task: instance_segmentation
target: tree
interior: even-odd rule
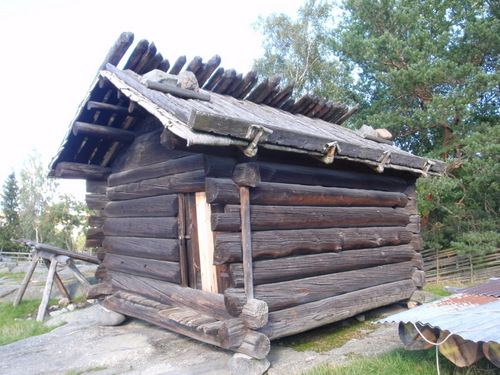
[[[11,238],[18,237],[19,229],[19,207],[18,196],[19,190],[14,171],[8,177],[3,187],[3,191],[1,195],[2,199],[1,206],[1,210],[3,214],[2,221],[0,227],[0,249],[12,251],[19,250],[18,246],[10,241]]]
[[[44,214],[40,222],[40,232],[43,233],[44,241],[52,245],[74,251],[84,249],[78,249],[79,237],[86,235],[86,226],[88,222],[88,212],[85,204],[79,201],[70,195],[65,194],[58,197],[57,202],[51,204],[46,207]]]
[[[328,97],[332,97],[335,89],[328,95],[324,83],[351,73],[355,83],[343,78],[337,81],[341,98],[353,98],[362,105],[351,121],[355,127],[365,124],[388,128],[395,136],[395,143],[407,151],[426,157],[441,158],[447,162],[445,177],[438,179],[419,179],[418,185],[424,237],[427,246],[446,247],[453,246],[463,252],[468,249],[477,253],[498,248],[500,216],[500,149],[500,5],[496,2],[480,0],[344,0],[338,26],[332,15],[339,14],[331,2],[307,1],[300,10],[297,20],[279,14],[258,22],[265,36],[263,57],[254,64],[268,74],[285,72],[290,79],[301,77],[303,90],[313,90],[315,86]],[[334,73],[345,66],[346,72]]]
[[[459,249],[487,249],[498,248],[499,204],[499,166],[500,80],[500,20],[498,10],[489,1],[449,0],[347,0],[343,2],[346,15],[331,45],[341,52],[344,60],[354,64],[358,68],[359,78],[356,89],[365,102],[358,122],[387,127],[396,135],[396,142],[405,149],[419,155],[443,158],[448,163],[445,178],[437,180],[420,180],[419,185],[423,218],[427,244],[440,247],[453,246]],[[470,247],[471,238],[476,238],[481,246]]]
[[[359,70],[359,81],[356,88],[367,104],[361,120],[375,125],[382,124],[394,133],[400,146],[419,155],[432,155],[461,159],[463,155],[463,140],[480,127],[488,127],[496,123],[500,101],[499,93],[500,19],[492,14],[488,3],[484,1],[456,0],[347,0],[343,2],[346,15],[332,44],[341,52],[343,59],[355,64]]]
[[[47,178],[45,169],[43,168],[41,160],[41,155],[35,151],[29,156],[24,164],[20,174],[20,192],[19,196],[20,210],[20,224],[22,236],[27,239],[34,240],[38,242],[44,242],[46,235],[41,229],[41,225],[43,221],[43,216],[47,208],[53,200],[56,192],[57,184],[55,181]]]
[[[255,25],[264,37],[263,42],[264,55],[254,62],[254,67],[260,75],[269,76],[276,74],[281,77],[283,84],[294,80],[297,94],[301,95],[307,92],[313,92],[319,96],[339,100],[352,101],[351,91],[345,89],[352,81],[348,70],[339,62],[328,43],[334,19],[331,14],[332,6],[326,1],[307,0],[298,11],[298,16],[295,20],[284,14],[273,14],[265,19],[259,18]]]

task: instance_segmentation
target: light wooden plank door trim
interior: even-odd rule
[[[196,215],[198,236],[202,290],[209,292],[217,293],[219,292],[217,272],[216,266],[213,265],[214,243],[213,233],[211,229],[211,211],[210,204],[207,203],[205,192],[198,192],[196,195]]]

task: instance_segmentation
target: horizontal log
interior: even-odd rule
[[[301,279],[260,285],[255,286],[254,291],[255,298],[266,302],[270,311],[275,311],[351,292],[368,288],[379,285],[402,280],[412,280],[412,274],[415,269],[414,265],[410,262],[403,262],[374,267],[305,278]],[[233,305],[238,302],[233,302],[228,305]]]
[[[413,233],[412,238],[410,243],[416,251],[420,251],[423,250],[423,244],[421,236],[418,234],[414,234]]]
[[[109,177],[109,186],[115,186],[148,179],[162,177],[180,173],[204,169],[207,176],[214,176],[231,177],[236,160],[232,158],[198,154],[180,156],[173,159],[161,162],[146,165],[111,174]]]
[[[103,239],[86,239],[85,246],[85,248],[96,248],[101,246],[103,241]]]
[[[99,279],[106,279],[107,275],[107,270],[105,266],[101,263],[97,268],[95,274],[94,273],[94,278]]]
[[[135,135],[133,132],[119,128],[88,123],[80,122],[76,121],[73,125],[72,131],[75,136],[82,136],[95,138],[107,140],[116,142],[125,143],[131,143],[135,140]]]
[[[420,232],[420,219],[421,219],[420,215],[410,215],[409,220],[410,218],[410,221],[407,227],[410,231],[416,234],[419,234]]]
[[[143,237],[162,238],[177,238],[177,227],[178,223],[176,218],[162,217],[144,218],[146,217],[137,217],[133,218],[107,218],[102,226],[105,236]]]
[[[93,110],[113,113],[123,115],[131,116],[130,112],[128,107],[107,103],[89,100],[87,103],[87,109],[89,110]]]
[[[368,288],[332,297],[309,303],[300,305],[290,308],[269,313],[269,321],[267,325],[259,330],[272,340],[302,332],[354,316],[363,312],[409,298],[416,289],[412,280],[402,280]]]
[[[202,92],[197,92],[192,90],[186,89],[172,85],[148,80],[146,83],[146,87],[150,89],[173,95],[177,97],[189,99],[195,99],[205,101],[210,101],[211,98],[209,94]]]
[[[86,194],[85,199],[86,199],[86,203],[89,209],[94,210],[103,210],[108,202],[108,197],[104,194]]]
[[[220,343],[217,337],[217,332],[216,330],[210,334],[205,333],[202,329],[197,329],[198,326],[190,326],[185,324],[181,324],[175,319],[175,315],[170,319],[171,315],[176,314],[178,315],[182,313],[182,310],[175,308],[159,310],[158,308],[137,303],[113,296],[107,296],[103,302],[103,306],[109,309],[123,314],[129,316],[144,320],[172,331],[197,340],[203,342],[210,344],[215,345],[220,347]],[[158,314],[160,310],[162,313]]]
[[[242,309],[240,317],[244,322],[247,327],[251,329],[257,329],[262,327],[266,325],[268,321],[268,311],[269,313],[268,305],[264,301],[253,298],[247,300]]]
[[[97,257],[100,261],[104,260],[105,254],[106,256],[106,250],[102,248],[104,247],[99,247],[97,250]]]
[[[316,206],[363,206],[404,207],[407,202],[407,198],[405,194],[397,192],[388,192],[369,190],[314,186],[310,186],[294,184],[270,183],[262,183],[258,186],[250,189],[250,197],[252,204],[265,205],[293,205]],[[231,179],[223,179],[207,178],[206,183],[207,199],[210,203],[227,204],[237,204],[239,200],[238,186]]]
[[[211,316],[220,320],[225,320],[233,317],[227,313],[224,303],[224,298],[222,294],[212,293],[196,289],[182,287],[176,284],[170,283],[164,281],[137,276],[129,275],[114,271],[108,271],[108,275],[113,288],[131,293],[137,294],[156,301],[181,308],[189,308],[201,314]]]
[[[93,227],[98,228],[102,227],[103,224],[106,217],[101,215],[89,215],[88,222],[89,227]]]
[[[415,266],[416,267],[421,270],[423,270],[424,266],[424,261],[422,255],[422,254],[415,252],[414,256],[412,257],[412,261]]]
[[[179,262],[179,241],[176,239],[152,238],[136,237],[121,237],[107,236],[104,240],[102,245],[105,251],[111,253],[121,255],[135,256],[135,257]]]
[[[87,180],[86,183],[86,193],[90,194],[98,194],[105,195],[108,185],[107,181],[99,180]]]
[[[95,284],[90,287],[91,288],[86,289],[84,293],[84,297],[87,299],[98,299],[103,297],[104,296],[110,295],[113,293],[112,289],[107,282],[100,282],[102,283]]]
[[[264,359],[270,351],[270,341],[264,334],[252,331],[244,330],[245,328],[233,323],[237,319],[231,319],[220,321],[216,321],[210,316],[203,315],[191,310],[178,308],[143,300],[139,298],[122,298],[128,296],[118,292],[116,296],[107,296],[103,302],[104,307],[123,314],[145,320],[159,326],[202,342],[233,350],[258,359]]]
[[[343,227],[393,226],[405,226],[409,220],[408,214],[402,209],[396,209],[384,207],[318,207],[296,206],[263,206],[251,205],[251,225],[253,231],[265,230],[270,228],[289,229],[314,228]],[[212,231],[238,231],[240,227],[240,219],[239,206],[227,205],[225,213],[213,213],[211,217]]]
[[[110,187],[139,181],[154,178],[162,177],[188,171],[201,170],[204,166],[204,159],[202,154],[196,154],[156,163],[146,165],[111,174],[108,179]]]
[[[265,260],[258,260],[253,262],[253,272],[254,284],[257,285],[297,279],[325,274],[349,271],[359,269],[367,269],[370,267],[381,266],[387,264],[411,261],[416,254],[412,247],[408,245],[394,246],[381,247],[373,249],[361,249],[349,251],[343,251],[336,253],[323,253],[297,256]],[[241,263],[232,263],[229,268],[229,273],[230,285],[233,287],[243,287],[243,268]]]
[[[268,182],[287,183],[294,184],[317,185],[329,187],[336,187],[373,190],[403,192],[407,189],[407,184],[405,180],[401,178],[387,176],[383,175],[332,169],[302,166],[281,164],[265,162],[257,162],[259,166],[262,182]]]
[[[365,248],[372,248],[382,246],[394,246],[409,243],[412,238],[412,233],[403,227],[370,227],[368,228],[341,228],[288,230],[260,231],[252,233],[252,244],[253,256],[254,260],[284,257],[291,255],[300,255],[313,253],[332,252]],[[241,233],[227,233],[221,232],[215,234],[214,264],[218,265],[226,263],[241,262],[242,258]]]
[[[242,353],[257,359],[263,359],[267,356],[270,351],[271,346],[269,338],[265,335],[261,333],[253,331],[249,331],[245,337],[241,346],[235,349],[236,352]]]
[[[153,117],[149,117],[148,119],[143,121],[144,131],[150,131],[138,136],[132,144],[128,146],[126,153],[121,153],[117,158],[113,164],[113,174],[121,175],[120,173],[127,171],[141,170],[151,165],[157,164],[175,159],[193,155],[191,152],[166,149],[160,142],[160,138],[164,128],[159,124],[157,119]],[[110,187],[128,182],[110,183]],[[139,180],[144,179],[139,177]]]
[[[416,269],[413,273],[412,275],[412,279],[415,284],[416,287],[422,288],[425,284],[426,283],[425,276],[425,271]]]
[[[103,167],[96,165],[84,164],[80,163],[64,162],[59,162],[56,167],[55,173],[54,175],[55,177],[71,179],[98,180],[106,180],[111,173],[111,168]]]
[[[123,201],[114,201],[107,204],[104,212],[107,217],[157,217],[161,216],[166,217],[170,217],[177,216],[178,210],[178,200],[177,195],[162,195],[158,196],[134,199]]]
[[[139,198],[150,196],[171,194],[176,193],[187,193],[203,191],[205,186],[205,174],[203,170],[181,173],[170,176],[144,180],[139,182],[116,186],[108,188],[107,196],[109,200],[123,200]]]
[[[254,163],[242,163],[235,165],[232,180],[235,184],[238,190],[238,186],[243,186],[254,187],[258,186],[261,182],[258,165]],[[239,200],[234,202],[239,204]]]
[[[244,338],[246,334],[249,330],[245,325],[242,319],[238,318],[230,319],[221,322],[220,328],[218,330],[218,338],[220,341],[220,346],[225,349],[234,349],[240,346],[243,342]]]
[[[17,240],[10,240],[12,241],[29,247],[33,249],[37,249],[37,250],[49,252],[54,254],[67,256],[76,259],[95,264],[99,264],[99,262],[95,256],[90,255],[82,253],[79,253],[59,248],[54,246],[36,242],[24,239]]]
[[[102,229],[100,228],[89,228],[87,232],[87,239],[104,239],[104,235]]]
[[[109,270],[117,271],[129,274],[147,277],[162,280],[180,285],[180,267],[178,262],[174,262],[152,259],[140,258],[129,256],[119,255],[107,252],[104,261],[104,266]]]

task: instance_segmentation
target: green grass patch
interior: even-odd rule
[[[78,371],[69,371],[64,375],[81,375],[86,373],[93,372],[102,371],[107,369],[108,368],[103,366],[100,366],[88,369],[87,369],[84,371],[76,372]]]
[[[10,273],[7,273],[3,274],[3,278],[4,276],[7,280],[8,279],[16,281],[22,281],[24,278],[26,274],[25,272],[14,272]]]
[[[43,334],[49,332],[56,327],[45,327],[42,322],[36,322],[36,320],[25,320],[32,314],[36,314],[41,301],[40,299],[37,300],[24,300],[16,307],[12,306],[12,302],[4,302],[0,303],[0,346],[4,345],[29,337]],[[57,304],[57,300],[51,300],[50,304]]]
[[[442,297],[448,296],[453,294],[453,293],[443,290],[446,285],[442,284],[431,284],[427,283],[423,288],[424,291],[441,296]]]
[[[307,351],[324,352],[341,347],[347,342],[352,339],[361,339],[374,330],[379,328],[369,323],[378,319],[368,320],[364,322],[360,322],[355,319],[347,319],[342,321],[327,325],[316,329],[292,336],[284,338],[278,341],[283,345],[292,348],[297,351]]]
[[[424,286],[423,290],[443,297],[448,296],[454,294],[451,292],[447,291],[444,289],[446,286],[450,286],[460,288],[466,288],[474,285],[481,284],[479,283],[473,283],[453,282],[449,282],[445,283],[428,283]]]
[[[324,364],[316,367],[309,371],[302,373],[302,375],[363,375],[367,374],[388,375],[435,375],[437,372],[435,350],[433,349],[418,351],[407,351],[403,349],[398,349],[386,354],[375,357],[367,357],[356,359],[346,365],[336,366],[333,364]],[[487,360],[483,359],[468,367],[464,368],[459,368],[443,356],[439,354],[439,366],[441,374],[454,375],[492,375],[497,374],[498,369]]]

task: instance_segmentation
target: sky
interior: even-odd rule
[[[261,45],[263,37],[252,26],[260,17],[282,12],[294,17],[304,0],[254,0],[250,1],[226,0],[194,0],[188,1],[150,0],[0,0],[0,44],[2,52],[0,56],[0,182],[2,186],[13,170],[19,180],[19,173],[28,156],[36,152],[41,153],[43,165],[48,167],[50,161],[57,151],[77,110],[109,49],[123,31],[133,32],[135,36],[131,50],[139,40],[146,39],[155,43],[159,52],[172,63],[181,55],[187,55],[188,62],[195,56],[201,56],[204,62],[217,53],[222,59],[221,66],[245,73],[250,70],[254,59],[262,55]],[[60,180],[61,190],[83,200],[85,186],[83,181]]]

